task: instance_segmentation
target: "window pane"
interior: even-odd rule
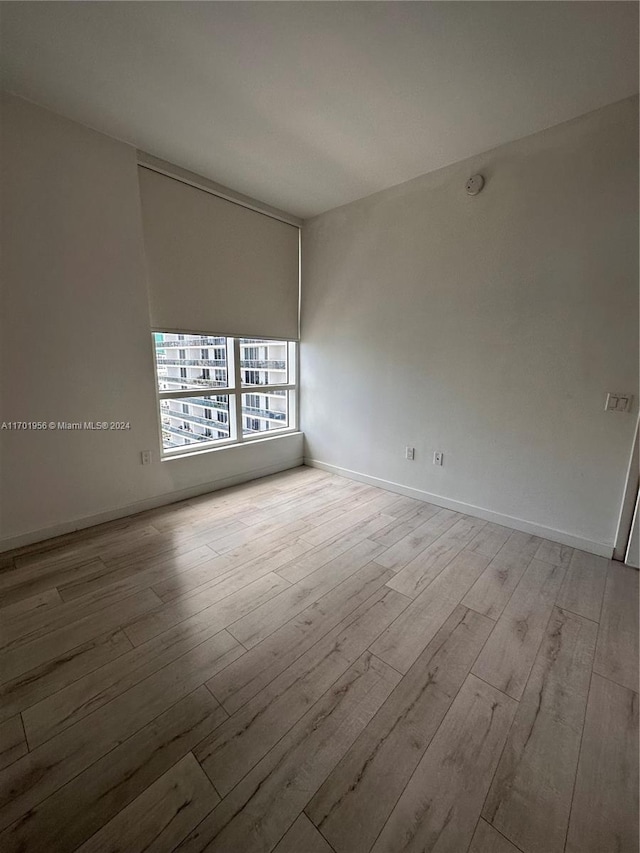
[[[264,385],[287,384],[288,380],[287,359],[287,342],[262,339],[240,339],[240,361],[242,380],[242,385]]]
[[[288,391],[272,391],[261,394],[255,393],[242,395],[242,423],[243,435],[247,435],[288,428]]]
[[[179,335],[175,333],[154,333],[154,339],[156,355],[158,387],[160,391],[172,391],[222,387],[228,386],[228,372],[226,338],[222,337],[202,335]]]
[[[160,401],[163,446],[164,450],[199,444],[205,445],[229,439],[229,395],[218,395],[217,396],[185,397],[174,399],[164,399]]]

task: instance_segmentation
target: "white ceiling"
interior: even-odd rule
[[[638,91],[638,5],[630,2],[2,2],[2,86],[9,90],[149,152],[298,216],[308,217],[623,98]]]

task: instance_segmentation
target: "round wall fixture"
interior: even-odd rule
[[[470,177],[465,184],[465,188],[468,195],[474,196],[480,193],[484,185],[484,179],[481,174],[477,174]]]

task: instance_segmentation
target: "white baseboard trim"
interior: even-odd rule
[[[396,493],[430,503],[468,515],[492,522],[562,544],[608,558],[612,558],[614,545],[595,541],[504,514],[479,507],[390,481],[351,470],[310,458],[304,458],[305,466],[318,468],[337,475],[382,488]]]
[[[185,489],[162,494],[124,506],[105,511],[12,537],[0,539],[0,553],[16,549],[90,527],[136,514],[147,510],[174,503],[208,493],[304,465],[302,457],[298,458],[263,468],[253,470]]]

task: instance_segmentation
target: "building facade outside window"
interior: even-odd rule
[[[296,345],[293,341],[225,337],[207,333],[191,335],[166,332],[153,332],[163,455],[167,456],[194,449],[203,449],[255,439],[276,432],[297,430],[296,399]],[[256,386],[260,386],[260,394],[253,390]],[[215,421],[215,430],[211,429],[211,420]]]

